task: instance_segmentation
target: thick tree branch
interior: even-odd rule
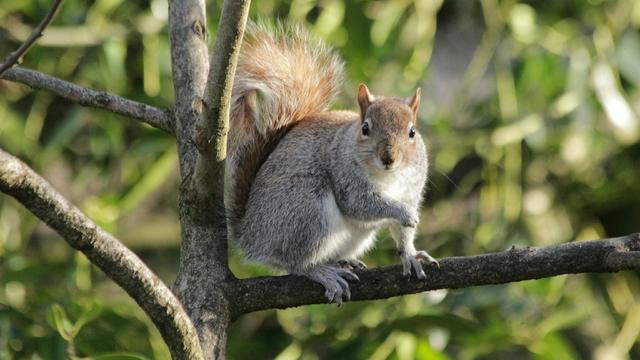
[[[108,276],[128,293],[148,315],[160,331],[171,352],[174,359],[203,359],[196,331],[180,303],[168,287],[132,252],[114,237],[99,227],[78,209],[71,204],[42,178],[21,161],[0,149],[0,190],[20,201],[25,207],[62,236],[70,245],[84,254]]]
[[[28,69],[16,67],[8,70],[0,76],[1,79],[22,83],[36,89],[41,89],[48,90],[62,97],[78,103],[84,106],[88,106],[108,110],[117,114],[142,121],[152,126],[173,134],[173,117],[169,111],[164,111],[149,105],[137,102],[106,92],[83,87],[45,74],[40,72]]]
[[[54,3],[47,13],[45,17],[20,47],[15,51],[10,54],[0,66],[0,76],[8,69],[17,64],[21,63],[23,57],[35,43],[37,39],[42,36],[45,28],[49,25],[56,15],[63,0],[55,0]]]
[[[184,179],[192,174],[195,161],[196,151],[193,142],[193,127],[202,111],[202,99],[204,92],[208,67],[206,12],[204,0],[170,0],[169,5],[169,32],[171,47],[171,53],[173,84],[175,96],[174,110],[176,122],[175,126],[180,158],[180,164],[181,178]]]
[[[195,142],[199,152],[196,162],[195,173],[192,179],[198,198],[206,204],[214,204],[223,209],[224,173],[227,145],[228,122],[231,96],[237,63],[250,5],[250,0],[224,1],[211,61],[205,92],[204,103],[204,111],[195,129]],[[223,250],[226,262],[226,246]]]
[[[640,233],[627,236],[607,239],[575,242],[552,246],[520,249],[513,248],[503,252],[475,256],[446,258],[439,260],[440,268],[426,267],[427,280],[423,282],[413,278],[407,279],[402,276],[401,266],[378,268],[359,272],[360,282],[351,284],[352,300],[371,300],[446,288],[451,289],[483,285],[498,284],[548,277],[564,274],[610,272],[640,268]],[[274,308],[280,309],[309,304],[326,303],[323,287],[300,276],[263,277],[239,280],[235,286],[233,317],[255,311]]]

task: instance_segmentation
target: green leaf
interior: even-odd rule
[[[55,304],[50,307],[47,315],[47,319],[49,323],[60,335],[64,339],[69,342],[73,342],[75,335],[73,334],[71,322],[68,318],[63,308],[59,304]]]
[[[95,302],[90,305],[91,306],[87,309],[83,313],[78,319],[73,326],[71,333],[73,337],[77,336],[82,327],[99,316],[102,310],[102,304]]]

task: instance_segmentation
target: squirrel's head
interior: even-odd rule
[[[419,105],[421,91],[419,87],[413,96],[407,99],[389,97],[375,96],[370,93],[366,85],[360,84],[357,97],[361,112],[361,126],[357,141],[358,152],[367,165],[380,170],[393,170],[403,166],[406,161],[410,161],[410,155],[415,151],[416,141],[419,136],[415,128],[417,111]]]

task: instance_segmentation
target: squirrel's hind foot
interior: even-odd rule
[[[325,289],[325,295],[331,304],[333,302],[340,306],[344,300],[349,302],[351,295],[349,285],[346,280],[355,281],[359,281],[358,276],[350,270],[340,267],[336,267],[328,265],[317,265],[306,271],[301,273],[303,275],[321,284]]]
[[[407,277],[411,276],[411,273],[414,272],[417,278],[421,280],[426,279],[426,275],[423,269],[422,264],[424,263],[428,265],[433,266],[440,268],[439,262],[434,258],[429,255],[426,251],[417,251],[414,255],[401,254],[401,259],[403,267],[403,275]]]

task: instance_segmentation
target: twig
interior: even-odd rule
[[[0,149],[0,191],[12,196],[66,240],[70,245],[84,254],[108,276],[128,293],[143,309],[158,328],[169,348],[174,359],[203,359],[196,330],[180,303],[171,291],[139,258],[117,239],[97,225],[61,195],[48,183],[21,161]]]
[[[152,126],[173,134],[173,118],[169,111],[165,111],[146,104],[130,100],[104,91],[100,91],[80,86],[34,70],[16,67],[17,68],[10,69],[4,74],[0,76],[1,79],[22,83],[36,89],[41,89],[48,90],[62,97],[78,103],[81,105],[104,109],[131,118],[142,121]]]
[[[403,277],[401,266],[384,267],[358,272],[360,282],[351,283],[352,300],[367,300],[380,299],[444,288],[450,289],[493,284],[499,284],[554,276],[564,274],[614,272],[640,268],[640,233],[622,237],[588,241],[582,241],[544,247],[507,250],[503,252],[475,256],[446,258],[439,260],[440,268],[426,267],[427,280],[423,282],[414,278],[408,279]],[[325,303],[322,286],[300,276],[289,275],[276,277],[263,277],[239,280],[235,286],[233,317],[259,310],[275,308],[279,309],[310,304]]]
[[[0,66],[0,76],[8,69],[17,63],[21,63],[23,57],[35,43],[37,39],[41,37],[46,27],[49,25],[56,15],[63,1],[64,0],[55,0],[45,17],[20,47],[15,51],[10,54]]]

